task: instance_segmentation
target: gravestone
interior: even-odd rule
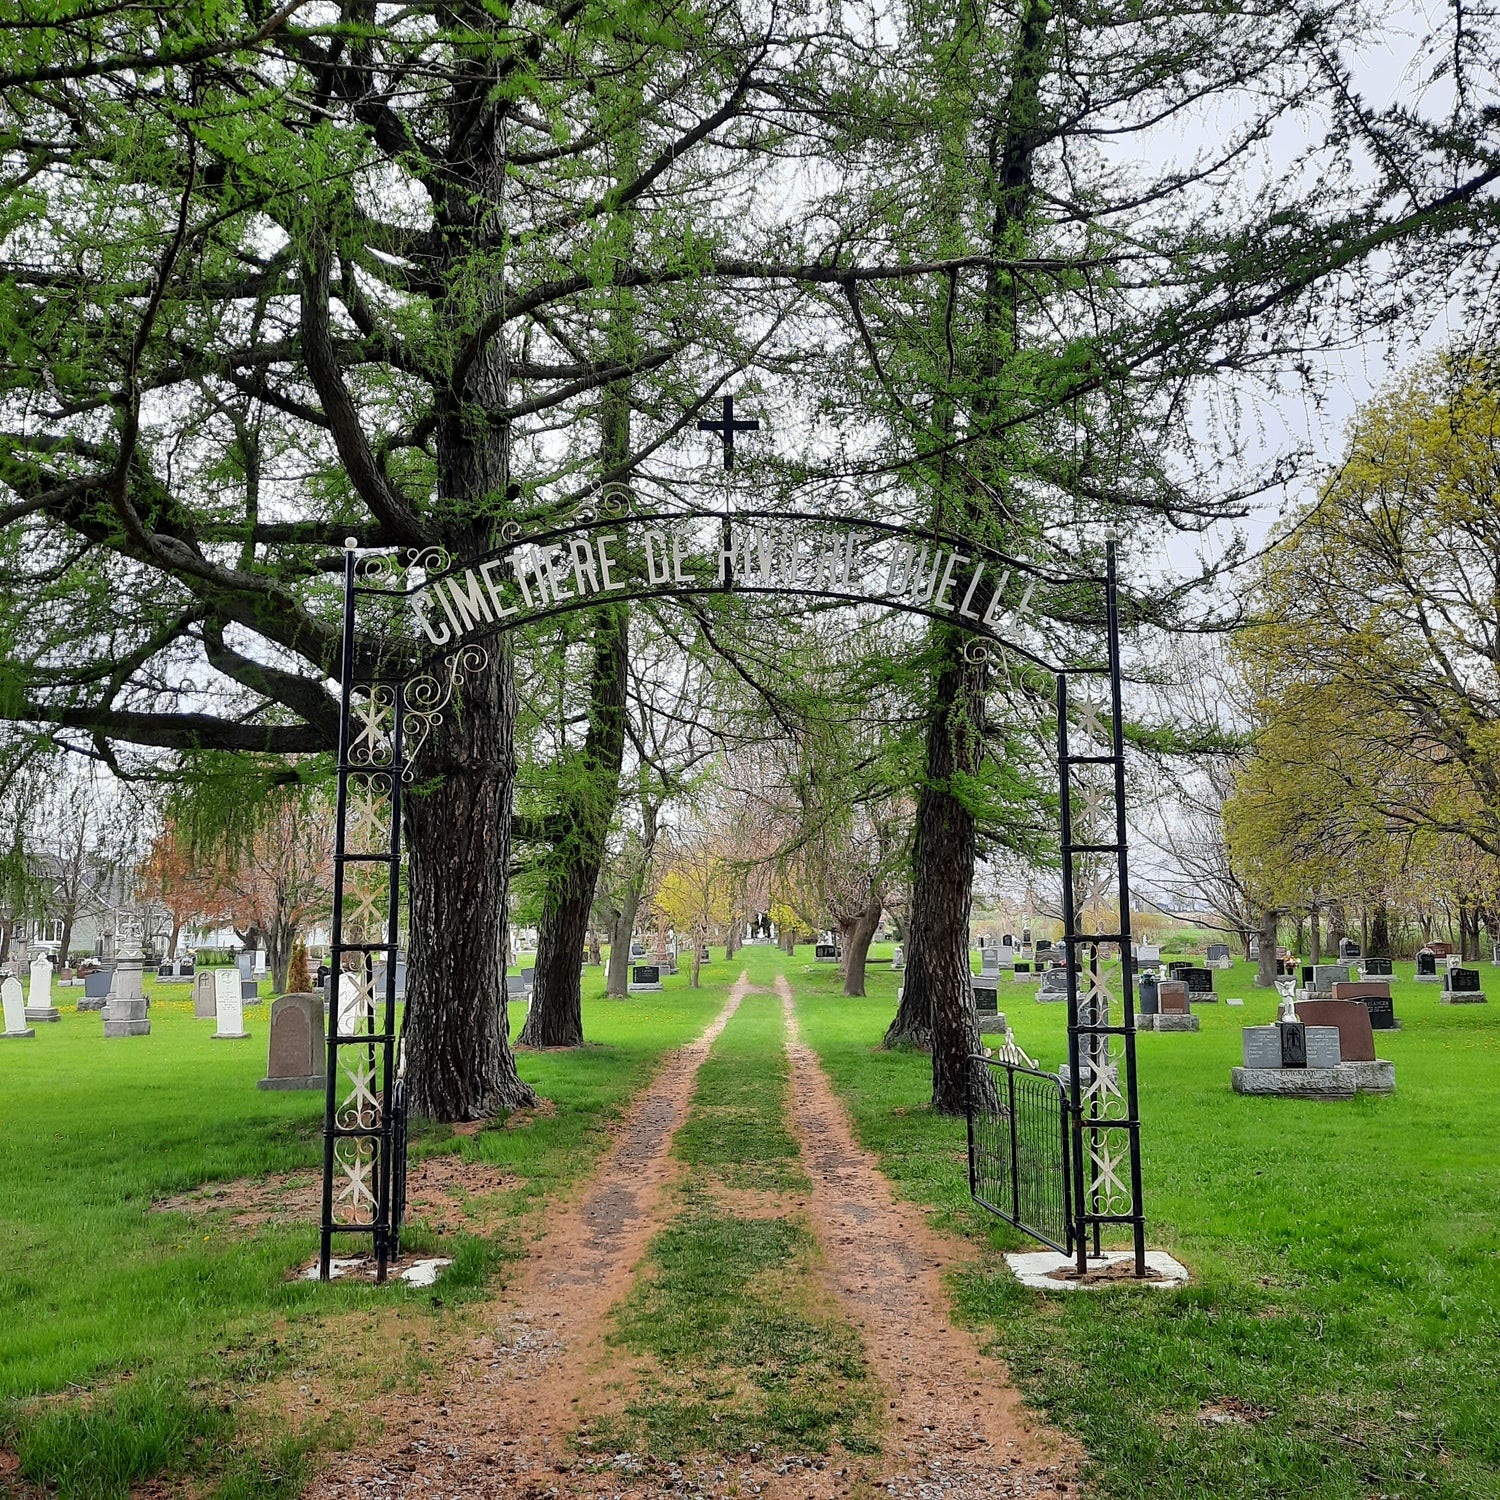
[[[1490,961],[1492,966],[1500,966],[1500,943],[1492,943],[1492,950],[1491,959]]]
[[[1362,978],[1389,978],[1393,976],[1392,959],[1385,957],[1369,957],[1360,959],[1358,967]]]
[[[891,967],[893,971],[900,971],[904,970],[904,949],[901,944],[897,944],[894,948],[893,955],[891,961]]]
[[[998,976],[1000,967],[999,960],[1000,956],[998,948],[986,946],[981,951],[981,974],[989,976]]]
[[[1161,965],[1161,954],[1159,946],[1147,944],[1141,944],[1136,947],[1135,958],[1138,969],[1145,970],[1159,969]]]
[[[53,970],[50,958],[47,954],[38,954],[32,961],[30,967],[30,986],[25,1009],[25,1019],[27,1024],[60,1022],[60,1012],[52,1003],[51,991]]]
[[[1252,934],[1249,939],[1248,946],[1248,960],[1251,962],[1258,962],[1260,954],[1260,940],[1258,934]]]
[[[84,976],[84,997],[76,1004],[79,1011],[101,1011],[108,1000],[113,978],[113,971],[108,969],[101,969]]]
[[[998,988],[992,983],[986,983],[982,977],[971,982],[976,1011],[982,1015],[992,1015],[998,1013]]]
[[[151,1026],[148,1016],[148,1004],[143,991],[143,961],[137,929],[133,926],[122,935],[124,950],[117,957],[107,1000],[101,1011],[104,1037],[113,1038],[150,1034]]]
[[[1187,1015],[1191,1013],[1189,986],[1183,981],[1175,979],[1159,981],[1157,999],[1158,1015]]]
[[[1429,948],[1423,948],[1416,953],[1415,981],[1426,983],[1439,983],[1441,978],[1438,971],[1436,954]]]
[[[1439,998],[1442,1004],[1482,1004],[1488,1003],[1480,988],[1480,974],[1478,969],[1455,967],[1448,971],[1445,987]]]
[[[837,948],[833,943],[820,942],[815,945],[815,961],[821,963],[836,963],[838,959]]]
[[[193,987],[194,1017],[198,1019],[216,1019],[216,1004],[215,969],[201,969],[195,974]]]
[[[1361,957],[1361,946],[1359,942],[1349,937],[1340,938],[1338,946],[1338,957],[1340,961],[1345,963],[1357,960]]]
[[[1213,980],[1213,970],[1205,967],[1183,966],[1174,977],[1186,985],[1193,1000],[1198,1003],[1209,1003],[1217,1000]]]
[[[1362,1004],[1369,1015],[1372,1028],[1376,1030],[1400,1030],[1400,1022],[1395,1018],[1389,980],[1362,980],[1345,984],[1334,984],[1331,995],[1335,1001],[1352,1001]]]
[[[630,949],[630,955],[633,959],[645,957],[646,951],[644,943],[638,940],[633,940]]]
[[[213,1039],[244,1039],[248,1036],[243,1027],[243,1005],[242,980],[236,971],[226,967],[215,970],[215,999],[217,1028]]]
[[[1331,1026],[1338,1032],[1340,1061],[1375,1061],[1373,1031],[1369,1013],[1365,1006],[1353,1000],[1333,999],[1329,1000],[1308,1000],[1298,1003],[1298,1015],[1310,1031]]]
[[[256,1083],[259,1090],[284,1091],[320,1089],[326,1087],[326,1051],[324,1035],[324,1009],[321,995],[314,993],[289,993],[278,998],[272,1003],[270,1015],[270,1036],[267,1075]]]
[[[642,964],[633,966],[631,977],[627,987],[629,992],[644,991],[660,991],[663,987],[661,980],[661,967],[655,964]]]
[[[1016,949],[1011,939],[1007,936],[996,951],[996,965],[998,970],[1014,970],[1016,956]]]
[[[1042,974],[1037,996],[1038,1002],[1066,1002],[1068,996],[1067,971],[1061,968],[1053,969],[1049,968]]]
[[[1210,968],[1230,969],[1232,965],[1228,944],[1216,943],[1207,945],[1206,956],[1206,965]]]
[[[1039,980],[1041,967],[1028,960],[1019,959],[1014,963],[1013,974],[1013,979],[1017,982],[1033,983]]]
[[[1446,942],[1434,942],[1428,945],[1431,952],[1438,958],[1447,958],[1454,953],[1453,944]]]
[[[1278,957],[1276,961],[1276,978],[1290,978],[1295,976],[1298,968],[1292,960]]]
[[[1314,966],[1311,987],[1311,992],[1320,996],[1330,996],[1333,983],[1350,983],[1350,972],[1348,964],[1320,964]]]
[[[525,975],[519,974],[507,975],[505,980],[507,999],[525,1002],[530,992]]]
[[[1051,940],[1039,939],[1034,943],[1034,953],[1037,958],[1040,958],[1051,953],[1053,949],[1053,944]]]
[[[407,961],[404,955],[398,953],[395,969],[395,998],[398,1003],[404,1001],[406,991]],[[376,962],[374,970],[374,994],[381,1003],[385,1000],[388,969],[387,961],[383,958]]]
[[[4,1028],[3,1037],[13,1039],[35,1038],[35,1030],[26,1025],[24,997],[21,982],[12,975],[7,975],[0,983],[0,1006],[3,1006]]]
[[[1159,1009],[1159,982],[1155,974],[1149,972],[1142,975],[1139,982],[1138,1014],[1146,1016],[1155,1015]]]

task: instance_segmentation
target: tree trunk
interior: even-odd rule
[[[883,906],[881,896],[872,893],[869,902],[854,925],[847,941],[845,952],[844,996],[863,997],[865,993],[865,973],[869,947],[880,922]]]
[[[467,676],[419,755],[414,784],[404,800],[409,870],[411,947],[406,990],[405,1037],[410,1106],[417,1114],[449,1122],[480,1120],[538,1102],[533,1089],[520,1078],[509,1043],[504,964],[514,750],[515,685],[508,638],[491,640],[483,666]]]
[[[294,927],[277,919],[266,933],[267,951],[271,973],[273,994],[280,995],[286,993],[288,973],[296,935]]]
[[[601,962],[600,936],[597,927],[591,927],[588,940],[589,963],[593,966],[598,966]]]
[[[611,938],[606,991],[608,998],[627,999],[631,949],[635,919],[639,904],[639,894],[633,889],[627,889],[623,895]]]
[[[69,951],[71,942],[74,920],[72,914],[64,915],[61,936],[58,964],[59,968],[69,966]]]
[[[693,953],[690,983],[690,988],[697,990],[700,986],[700,976],[702,944],[699,940],[695,939],[693,946]],[[706,933],[705,931],[702,941],[706,941]]]
[[[739,928],[732,918],[726,927],[725,953],[726,961],[731,960],[738,948]]]
[[[581,973],[585,942],[608,833],[617,800],[624,745],[628,612],[621,606],[597,610],[594,656],[589,681],[589,724],[583,748],[562,779],[567,789],[554,816],[562,833],[543,863],[543,900],[533,994],[519,1043],[534,1046],[577,1046],[582,1044]]]
[[[1320,911],[1319,907],[1312,907],[1310,914],[1310,962],[1315,965],[1321,962],[1322,956],[1322,937]]]
[[[1254,982],[1257,987],[1274,987],[1277,974],[1277,943],[1279,924],[1279,914],[1276,909],[1268,907],[1262,909],[1259,926],[1259,954],[1256,976]]]
[[[933,712],[927,738],[925,772],[917,809],[910,933],[903,998],[885,1040],[887,1046],[902,1042],[932,1047],[932,1107],[942,1114],[964,1111],[968,1060],[980,1047],[970,968],[969,936],[976,835],[974,815],[953,790],[956,781],[976,776],[982,755],[983,665],[966,660],[958,633],[945,630],[940,638],[943,666],[934,685]]]

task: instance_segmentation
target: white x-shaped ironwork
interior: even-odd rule
[[[344,1222],[367,1217],[374,1212],[376,1201],[371,1177],[376,1167],[377,1155],[371,1144],[365,1141],[345,1139],[339,1142],[338,1159],[345,1181],[336,1197],[336,1207],[348,1211],[338,1217]]]
[[[1100,739],[1108,739],[1108,733],[1100,721],[1099,716],[1103,711],[1103,705],[1087,700],[1082,700],[1079,705],[1081,726],[1085,733]]]

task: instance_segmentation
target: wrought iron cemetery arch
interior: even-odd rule
[[[487,639],[572,612],[618,601],[761,594],[895,610],[956,627],[969,636],[964,652],[974,662],[1009,653],[1056,677],[1070,1078],[1059,1116],[1065,1224],[1055,1229],[1024,1210],[1021,1176],[1044,1168],[1018,1140],[1013,1078],[970,1089],[970,1173],[975,1197],[1028,1232],[1084,1260],[1106,1224],[1132,1227],[1138,1275],[1145,1273],[1125,825],[1118,601],[1113,543],[1104,576],[1061,576],[973,540],[878,520],[789,511],[635,510],[622,494],[607,492],[565,521],[527,533],[509,522],[489,553],[456,562],[441,549],[359,555],[351,540],[345,561],[320,1270],[327,1280],[336,1236],[370,1235],[380,1280],[399,1253],[405,1170],[405,1124],[396,1012],[402,796],[423,741],[461,695],[463,678],[485,666]],[[1036,587],[1099,589],[1106,594],[1108,665],[1052,663],[1016,638],[1010,623],[1028,614]],[[1114,859],[1117,881],[1095,876],[1095,893],[1118,886],[1119,931],[1084,933],[1074,895],[1075,859]],[[1084,730],[1106,741],[1074,754],[1070,741],[1068,679],[1107,676],[1108,704],[1081,704]],[[1106,795],[1115,809],[1108,837],[1073,828],[1072,800],[1080,794],[1093,815]],[[1099,957],[1103,944],[1118,944],[1123,982],[1118,1022]],[[1003,1147],[987,1152],[988,1133],[973,1126],[976,1108],[1007,1122]],[[1090,767],[1113,772],[1107,791],[1077,783]],[[377,628],[360,633],[360,606],[375,612]],[[982,1190],[996,1176],[1009,1191]],[[641,533],[633,552],[626,531]]]

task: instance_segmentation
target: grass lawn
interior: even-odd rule
[[[930,1115],[928,1059],[874,1050],[893,1009],[896,978],[883,963],[871,967],[868,1000],[842,999],[836,974],[801,961],[791,968],[805,1031],[854,1115],[859,1135],[907,1196],[943,1208],[949,1223],[986,1247],[977,1265],[955,1277],[955,1296],[1032,1397],[1087,1446],[1097,1492],[1118,1498],[1316,1496],[1320,1500],[1500,1496],[1500,1276],[1500,1118],[1493,1106],[1500,1063],[1500,973],[1484,967],[1489,1007],[1439,1007],[1436,986],[1415,984],[1405,964],[1392,988],[1402,1033],[1377,1033],[1377,1054],[1396,1061],[1398,1093],[1340,1103],[1241,1098],[1229,1092],[1229,1068],[1240,1060],[1240,1026],[1274,1019],[1276,993],[1252,989],[1250,965],[1215,975],[1218,995],[1244,997],[1245,1007],[1201,1006],[1202,1032],[1139,1037],[1148,1240],[1188,1263],[1194,1282],[1176,1294],[1135,1289],[1051,1295],[1019,1289],[994,1253],[1029,1243],[968,1202],[962,1123]],[[1022,1047],[1049,1069],[1065,1059],[1065,1006],[1036,1003],[1034,989],[1003,980],[1000,1000]]]
[[[244,1446],[242,1397],[299,1365],[317,1364],[330,1342],[353,1349],[390,1307],[441,1325],[518,1252],[532,1211],[585,1174],[605,1144],[607,1124],[648,1079],[663,1051],[697,1035],[722,1005],[732,974],[723,960],[705,970],[705,988],[693,993],[684,978],[667,980],[664,992],[607,1002],[599,970],[585,980],[585,1029],[594,1044],[578,1053],[522,1053],[520,1071],[556,1104],[521,1129],[490,1129],[460,1137],[439,1126],[416,1130],[413,1155],[450,1151],[496,1164],[509,1173],[485,1233],[453,1237],[439,1247],[457,1261],[436,1295],[400,1287],[322,1286],[286,1278],[317,1255],[316,1222],[233,1229],[224,1215],[153,1212],[153,1201],[209,1183],[270,1173],[320,1170],[322,1094],[256,1091],[266,1060],[268,1005],[246,1006],[247,1042],[214,1042],[212,1022],[193,1020],[189,985],[154,985],[151,1036],[104,1041],[99,1014],[75,1012],[79,990],[55,989],[63,1021],[38,1027],[35,1040],[0,1043],[0,1308],[0,1444],[20,1453],[23,1477],[59,1483],[63,1496],[123,1495],[126,1483],[163,1470],[204,1469],[224,1494],[296,1491],[299,1437],[262,1432],[243,1460],[224,1457]],[[439,1249],[433,1233],[413,1223],[413,1246]],[[420,1361],[385,1378],[416,1378]]]

